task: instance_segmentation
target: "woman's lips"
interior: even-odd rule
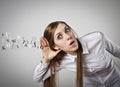
[[[75,41],[72,41],[69,45],[71,45],[69,46],[73,45]]]

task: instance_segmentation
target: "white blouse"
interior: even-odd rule
[[[111,54],[116,57],[119,57],[120,59],[120,47],[107,38],[103,33],[99,32],[94,32],[92,33],[91,33],[79,38],[80,42],[81,42],[83,49],[83,73],[84,87],[120,87],[120,72],[116,65],[115,65],[113,60]],[[43,74],[46,72],[49,63],[41,63],[39,64],[38,64],[35,70],[33,77],[34,81],[39,82],[43,81],[50,76],[50,70],[48,70],[48,71],[42,79]],[[75,55],[73,55],[67,54],[63,60],[61,61],[61,65],[57,67],[57,71],[59,71],[63,69],[66,69],[72,71],[76,71],[76,64],[75,60],[77,56]]]

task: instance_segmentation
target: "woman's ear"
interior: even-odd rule
[[[52,47],[56,50],[60,50],[61,49],[57,46],[55,45]]]

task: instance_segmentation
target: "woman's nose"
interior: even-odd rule
[[[69,40],[71,39],[71,36],[69,34],[65,34],[66,39]]]

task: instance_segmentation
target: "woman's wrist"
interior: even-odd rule
[[[43,58],[42,61],[42,63],[49,63],[50,60],[48,59]]]

